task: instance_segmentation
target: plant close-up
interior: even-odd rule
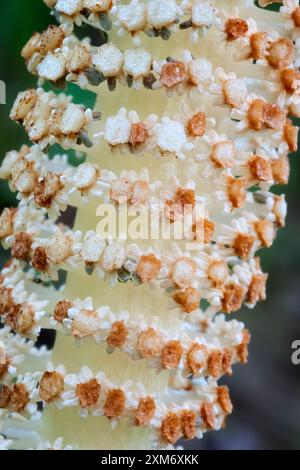
[[[259,254],[272,245],[286,221],[287,205],[281,186],[288,184],[290,169],[289,154],[297,151],[300,110],[300,7],[297,0],[271,1],[235,0],[43,0],[50,24],[44,28],[37,25],[22,46],[20,57],[13,57],[33,78],[30,88],[18,90],[11,104],[8,119],[23,132],[24,144],[1,154],[0,178],[16,196],[16,203],[2,203],[0,214],[0,241],[4,252],[0,276],[0,449],[111,450],[182,449],[193,439],[208,439],[205,434],[230,428],[230,416],[240,411],[229,393],[231,374],[239,374],[248,360],[248,347],[251,342],[251,319],[257,315],[256,305],[265,300],[273,278],[265,270]],[[272,308],[266,315],[271,332]],[[274,252],[279,259],[284,242]],[[269,333],[261,329],[262,339]]]

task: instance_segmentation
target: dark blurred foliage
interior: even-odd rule
[[[226,431],[208,434],[202,441],[192,442],[189,447],[204,449],[300,449],[300,366],[293,365],[291,361],[291,344],[296,339],[300,339],[300,272],[299,268],[300,258],[300,193],[299,189],[300,179],[299,155],[293,154],[290,159],[291,165],[291,175],[289,187],[278,188],[278,192],[284,191],[287,195],[289,210],[286,228],[280,231],[272,249],[262,251],[262,267],[269,275],[267,301],[252,310],[245,309],[237,315],[251,331],[250,359],[248,366],[235,366],[233,376],[226,381],[230,386],[234,407],[234,413],[228,420]],[[9,120],[9,111],[17,92],[35,85],[35,80],[26,70],[20,54],[21,48],[35,30],[41,31],[53,20],[49,15],[49,11],[40,0],[11,0],[7,2],[0,2],[0,45],[1,49],[0,78],[7,84],[7,105],[0,105],[0,153],[1,159],[7,150],[17,148],[28,140],[22,128]],[[15,198],[8,190],[6,183],[0,182],[0,206],[15,204]],[[81,94],[75,86],[71,91],[76,94],[76,100],[86,99],[87,93]],[[99,35],[95,35],[94,42],[99,42]],[[87,97],[92,102],[93,96]]]

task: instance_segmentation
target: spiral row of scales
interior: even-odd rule
[[[92,297],[95,306],[108,305],[112,311],[128,311],[131,319],[138,321],[141,313],[150,324],[154,315],[159,317],[159,326],[175,336],[183,329],[185,320],[178,308],[169,309],[169,298],[163,288],[150,289],[148,285],[137,286],[132,282],[111,284],[107,281],[99,279],[95,273],[89,276],[83,269],[68,273],[65,289],[54,296],[49,307],[50,314],[57,300]],[[69,373],[78,372],[82,366],[87,366],[94,372],[101,370],[118,386],[129,380],[143,383],[149,395],[155,394],[158,399],[171,405],[173,401],[184,404],[188,392],[182,390],[171,393],[170,376],[174,377],[174,373],[166,370],[158,372],[148,367],[144,360],[134,361],[121,351],[115,350],[113,354],[108,354],[106,345],[98,345],[86,340],[78,348],[71,336],[66,336],[59,329],[51,358],[54,365],[64,364]],[[82,421],[74,408],[59,410],[52,405],[44,409],[42,420],[37,423],[27,423],[25,429],[37,431],[46,439],[52,441],[58,436],[63,436],[66,442],[84,449],[148,448],[155,439],[153,430],[127,425],[126,419],[120,419],[112,430],[111,421],[103,417],[90,416]],[[138,157],[133,153],[124,156],[116,148],[113,153],[104,141],[87,150],[86,161],[111,170],[118,174],[124,169],[138,171],[145,166],[149,170],[150,180],[162,180],[165,185],[171,176],[177,176],[183,185],[191,177],[196,183],[196,192],[202,196],[209,195],[212,190],[209,179],[203,178],[194,159],[190,157],[183,161],[170,156],[158,159],[146,153]],[[238,77],[261,78],[263,71],[250,61],[236,63],[231,51],[221,39],[222,33],[213,28],[195,43],[191,43],[188,31],[179,31],[166,41],[142,35],[142,47],[150,51],[154,58],[180,57],[186,48],[196,57],[206,57],[214,67],[222,67],[228,73],[234,71]],[[95,110],[101,110],[103,120],[117,113],[121,106],[136,110],[141,118],[155,112],[160,117],[165,115],[171,117],[180,113],[182,107],[195,107],[195,101],[186,94],[168,96],[164,89],[156,90],[126,88],[119,86],[112,92],[108,90],[104,83],[96,89],[97,95]],[[195,99],[204,104],[207,117],[215,117],[217,132],[226,134],[228,139],[237,139],[236,124],[229,120],[229,107],[217,105],[214,95],[200,94]],[[216,5],[230,12],[237,2],[240,8],[240,17],[257,19],[262,31],[268,28],[268,22],[280,21],[275,14],[261,10],[242,1],[236,2],[228,1]],[[95,230],[98,222],[96,212],[99,201],[77,210],[74,228],[82,231]],[[212,205],[207,208],[211,219],[219,226],[223,223],[229,225],[231,220],[239,214],[239,208],[226,215],[216,206]],[[109,34],[109,40],[123,50],[133,46],[130,35],[119,37],[113,30]],[[150,243],[153,248],[170,250],[173,240],[139,240],[137,244],[146,248]],[[255,80],[249,80],[249,92],[263,94],[257,88]],[[98,122],[90,125],[89,135],[97,134]],[[272,102],[277,97],[264,91],[266,100]],[[190,384],[196,388],[200,386],[190,377]],[[283,32],[282,25],[278,23],[278,30]],[[26,362],[24,368],[32,368]],[[21,427],[14,422],[10,426]]]

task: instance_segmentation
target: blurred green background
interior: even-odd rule
[[[248,366],[235,366],[233,377],[227,381],[230,387],[234,405],[234,413],[228,420],[227,430],[219,433],[212,433],[201,441],[191,443],[189,447],[204,449],[300,449],[300,365],[296,366],[291,363],[291,344],[296,339],[300,339],[300,201],[299,197],[300,173],[299,155],[294,154],[290,156],[291,168],[290,185],[286,188],[278,188],[278,192],[286,191],[289,208],[286,228],[281,230],[271,250],[262,252],[262,267],[269,275],[267,301],[252,310],[246,309],[238,315],[253,334],[250,349],[250,358]],[[22,143],[27,143],[27,137],[22,128],[9,120],[9,112],[17,92],[35,85],[35,80],[26,70],[19,51],[34,31],[42,31],[50,23],[54,21],[42,0],[11,0],[7,2],[0,2],[0,79],[7,84],[7,105],[0,105],[0,159],[10,150],[19,148]],[[6,183],[0,182],[0,207],[15,204],[14,196],[9,192]],[[1,251],[1,264],[6,255]],[[93,96],[89,96],[89,100],[93,101]]]

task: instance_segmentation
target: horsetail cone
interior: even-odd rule
[[[247,362],[250,334],[242,322],[229,317],[244,304],[250,308],[266,298],[266,277],[256,251],[271,246],[279,228],[285,226],[286,198],[271,191],[272,185],[289,183],[289,152],[297,151],[297,129],[291,118],[300,116],[299,86],[300,8],[296,0],[285,0],[277,13],[264,8],[271,0],[256,6],[252,0],[147,0],[44,0],[57,23],[33,35],[21,51],[27,68],[37,79],[37,88],[19,92],[9,116],[26,129],[30,143],[7,153],[0,168],[0,175],[17,194],[18,208],[5,208],[0,216],[0,239],[12,258],[2,269],[0,279],[0,410],[1,426],[0,449],[150,449],[173,448],[179,439],[201,438],[205,432],[223,428],[232,408],[228,387],[217,385],[222,375],[231,375],[235,364]],[[78,40],[73,27],[87,24],[107,34],[107,41],[97,48],[89,38]],[[94,110],[76,102],[67,92],[69,82],[96,95]],[[105,232],[102,216],[104,208],[115,222],[128,213],[127,232],[117,231],[113,222]],[[45,329],[57,331],[52,351],[34,345]],[[86,161],[73,167],[63,149],[85,151]],[[77,209],[74,226],[68,226],[63,213],[71,206]],[[59,144],[62,153],[50,158],[47,153],[53,144]],[[56,91],[45,91],[44,84],[50,82]],[[55,282],[66,272],[65,285]]]

